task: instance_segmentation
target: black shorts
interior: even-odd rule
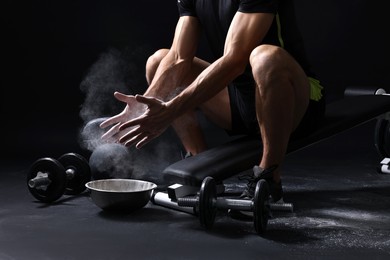
[[[259,126],[257,121],[255,105],[255,87],[254,83],[238,84],[234,83],[229,85],[228,88],[231,109],[232,123],[232,130],[228,131],[228,134],[233,135],[259,135],[260,133]],[[323,118],[325,111],[325,96],[323,92],[323,97],[318,101],[310,100],[307,110],[298,127],[294,131],[291,136],[291,139],[300,138],[312,132],[317,129],[319,123]]]

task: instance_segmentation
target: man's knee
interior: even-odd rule
[[[285,58],[286,53],[283,49],[277,46],[264,44],[260,45],[254,49],[251,53],[250,58],[250,62],[253,72],[263,72],[267,71],[268,72],[279,67],[278,65],[283,64],[284,56]]]
[[[158,65],[161,61],[167,54],[169,51],[169,49],[159,49],[150,56],[147,61],[147,66],[149,65],[153,65],[157,64]]]
[[[283,93],[293,93],[290,95],[286,95],[286,97],[295,98],[295,103],[296,105],[295,110],[298,115],[303,115],[309,101],[310,86],[306,75],[304,71],[291,55],[286,51],[278,46],[266,45],[260,45],[252,51],[250,58],[250,64],[251,62],[253,76],[256,81],[261,94],[266,94],[271,89],[279,91],[279,96]]]
[[[170,49],[159,49],[149,57],[146,63],[146,77],[149,84],[150,84],[161,61],[167,54],[169,50]]]

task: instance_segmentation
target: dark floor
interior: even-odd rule
[[[285,201],[294,203],[294,213],[278,213],[270,220],[266,234],[262,238],[255,233],[252,222],[245,222],[231,219],[223,212],[219,212],[213,229],[207,232],[201,228],[198,220],[192,215],[165,208],[149,203],[145,208],[127,215],[114,215],[105,213],[92,203],[87,192],[80,196],[64,196],[54,205],[45,205],[36,201],[28,192],[25,180],[26,171],[29,166],[27,162],[6,163],[1,165],[0,186],[0,259],[157,259],[319,259],[390,259],[390,175],[380,174],[375,171],[381,159],[375,150],[373,132],[374,122],[370,122],[288,156],[284,165],[284,175]]]

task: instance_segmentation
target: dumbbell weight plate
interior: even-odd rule
[[[265,231],[267,227],[269,215],[270,214],[269,199],[270,194],[269,190],[269,186],[268,184],[265,180],[261,179],[262,180],[259,180],[256,186],[254,197],[253,216],[254,214],[254,226],[257,233],[257,234],[262,235]]]
[[[76,153],[68,153],[61,156],[58,160],[63,166],[65,170],[69,169],[73,169],[75,174],[74,174],[73,178],[67,180],[65,190],[65,194],[71,195],[75,195],[79,194],[85,190],[86,188],[85,184],[91,180],[91,172],[90,167],[87,160],[82,156]]]
[[[66,174],[65,169],[60,162],[54,159],[50,158],[41,158],[33,163],[27,175],[27,186],[31,194],[37,199],[45,203],[49,203],[53,202],[58,199],[64,194],[66,182]],[[47,173],[49,178],[51,182],[46,189],[36,188],[32,188],[28,185],[29,181],[37,176],[39,172],[43,173]]]
[[[203,181],[201,187],[199,195],[199,218],[201,226],[207,229],[211,229],[214,223],[215,218],[217,209],[214,205],[215,205],[216,195],[216,185],[214,179],[211,177],[206,177]]]

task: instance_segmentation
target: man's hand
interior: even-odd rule
[[[129,131],[129,129],[125,129],[121,131],[119,128],[120,126],[128,121],[141,115],[146,111],[147,106],[137,101],[136,100],[135,96],[130,95],[126,95],[119,92],[115,92],[114,95],[116,99],[122,102],[126,103],[126,106],[122,112],[114,116],[109,118],[100,124],[100,128],[106,128],[109,126],[113,126],[104,134],[103,134],[101,138],[107,141],[114,142],[119,142],[119,139]]]
[[[123,131],[129,128],[131,129],[125,134],[120,137],[119,142],[125,144],[125,146],[130,146],[136,143],[136,148],[140,148],[147,143],[153,139],[161,135],[170,125],[175,117],[177,113],[173,114],[169,112],[167,108],[166,103],[156,98],[151,97],[147,97],[140,95],[135,96],[136,101],[146,105],[148,107],[142,116],[141,114],[138,118],[131,119],[124,123],[118,126],[119,131]]]
[[[125,108],[121,113],[109,118],[100,124],[101,129],[112,126],[102,137],[102,139],[120,143],[129,146],[136,144],[136,148],[140,148],[148,142],[162,134],[169,126],[175,117],[175,115],[170,114],[166,108],[166,103],[156,98],[139,95],[134,96],[130,95],[125,95],[116,91],[114,95],[116,99],[127,104]]]

